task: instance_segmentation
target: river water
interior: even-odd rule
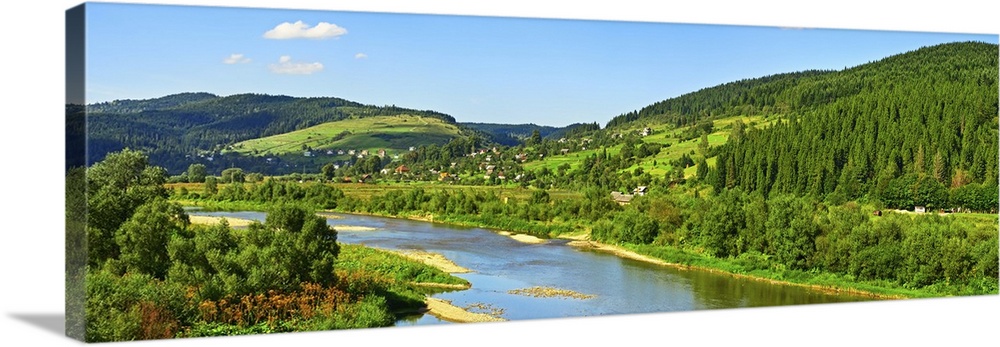
[[[458,265],[470,269],[472,273],[456,274],[472,283],[471,289],[435,293],[430,296],[452,301],[455,306],[470,307],[472,312],[495,313],[501,312],[500,317],[512,320],[733,308],[865,301],[871,298],[842,294],[830,294],[798,286],[778,285],[721,274],[661,266],[568,246],[566,240],[550,240],[543,244],[526,244],[486,229],[452,226],[423,222],[379,217],[339,214],[327,221],[330,226],[352,226],[374,228],[374,231],[338,231],[338,241],[387,249],[418,250],[440,253]],[[512,290],[529,288],[534,286],[552,287],[594,296],[586,300],[564,297],[535,297],[508,293]],[[264,221],[265,214],[260,212],[215,212],[189,211],[193,215],[207,215]],[[430,315],[415,315],[398,320],[397,325],[420,325],[448,323]]]

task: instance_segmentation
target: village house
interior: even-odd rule
[[[649,136],[652,132],[651,128],[647,127],[641,131],[641,136]]]
[[[637,186],[633,191],[634,194],[636,195],[643,196],[647,193],[648,189],[648,187],[646,186]]]
[[[386,154],[386,150],[384,149],[379,149],[377,153],[377,155],[381,158],[385,158]]]
[[[560,150],[561,154],[565,155],[569,153],[570,150],[568,148],[564,148]]]
[[[400,174],[409,172],[410,170],[409,168],[404,165],[400,165],[394,170],[396,174]]]
[[[370,180],[371,179],[371,175],[369,174],[364,174],[362,177],[357,180],[357,183],[365,183],[365,182]]]
[[[620,192],[615,191],[611,191],[611,196],[612,200],[620,205],[625,205],[629,204],[633,197],[633,195],[629,194],[624,194]]]

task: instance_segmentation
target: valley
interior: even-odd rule
[[[961,42],[921,48],[842,70],[808,70],[734,81],[676,96],[610,118],[606,124],[573,123],[560,128],[525,124],[462,123],[442,112],[363,104],[342,99],[243,94],[222,97],[206,93],[185,93],[152,100],[129,100],[67,109],[71,114],[94,112],[91,166],[71,169],[66,187],[86,186],[88,200],[67,202],[92,208],[75,236],[89,240],[91,253],[80,259],[96,270],[75,275],[99,282],[102,295],[128,297],[127,289],[171,297],[169,312],[186,312],[170,333],[195,336],[445,323],[433,310],[479,310],[484,320],[527,319],[644,312],[665,311],[851,301],[998,294],[998,143],[997,44]],[[451,274],[370,246],[399,251],[428,251],[471,271]],[[321,297],[345,306],[295,311],[274,309],[280,302]],[[526,288],[550,288],[552,292],[579,294],[562,298],[515,296]],[[230,305],[244,299],[268,319],[248,320]],[[98,311],[109,322],[150,308],[131,298],[132,311]],[[120,339],[112,327],[100,326],[102,340]],[[540,271],[555,275],[550,284],[533,279]]]

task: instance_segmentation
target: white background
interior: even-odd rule
[[[429,327],[376,329],[243,337],[171,340],[128,344],[138,346],[226,346],[395,344],[406,345],[573,345],[604,346],[697,344],[702,345],[748,344],[753,345],[941,345],[996,344],[1000,295],[853,304],[835,304],[755,309],[743,309]],[[63,311],[63,193],[64,11],[80,3],[73,1],[21,1],[5,1],[0,12],[2,26],[0,45],[0,118],[2,194],[4,228],[0,228],[0,254],[3,258],[0,343],[7,346],[76,344],[63,336],[60,322]],[[650,21],[668,22],[978,33],[1000,34],[996,1],[775,1],[704,0],[662,5],[657,1],[620,0],[594,3],[575,1],[404,1],[163,1],[132,2],[420,13]]]

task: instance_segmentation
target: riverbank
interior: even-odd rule
[[[499,322],[506,321],[506,319],[483,313],[475,313],[454,305],[450,301],[436,298],[426,298],[427,309],[426,313],[450,322],[461,323],[494,322]]]
[[[225,219],[230,227],[246,227],[250,225],[253,221],[251,220],[238,218],[226,217],[205,216],[195,215],[189,215],[189,220],[192,224],[205,225],[214,225],[218,224],[221,220]]]
[[[357,232],[364,232],[377,231],[381,229],[376,228],[363,226],[341,225],[331,225],[332,228],[338,231]]]
[[[878,284],[859,283],[835,274],[764,270],[748,271],[730,260],[710,258],[668,247],[645,245],[626,245],[632,249],[590,241],[587,232],[577,232],[561,234],[557,238],[572,240],[567,244],[574,247],[609,253],[621,257],[654,264],[688,270],[696,270],[721,274],[779,285],[799,286],[822,292],[833,294],[845,294],[868,297],[875,299],[902,299],[916,297],[931,297],[940,296],[913,290],[883,286]],[[360,212],[338,212],[338,213],[412,220],[437,224],[484,228],[512,238],[521,242],[544,243],[548,240],[529,235],[494,229],[473,223],[457,221],[425,214],[403,215],[390,215]]]
[[[382,217],[387,218],[411,220],[436,224],[467,227],[471,227],[485,229],[493,231],[501,235],[509,237],[519,242],[531,244],[543,244],[548,242],[547,240],[536,236],[504,230],[500,230],[472,223],[465,223],[456,221],[436,219],[431,214],[423,215],[414,214],[412,215],[392,215],[375,213],[359,212],[336,212],[341,214],[368,216]]]
[[[669,266],[684,269],[688,269],[689,267],[681,264],[671,263],[659,259],[644,255],[616,246],[600,243],[595,241],[579,240],[567,242],[568,246],[584,249],[594,250],[612,254],[621,257],[645,262],[662,266]]]
[[[694,270],[720,274],[778,285],[795,286],[802,287],[829,294],[843,294],[867,297],[874,299],[904,299],[923,296],[914,291],[881,287],[852,282],[845,280],[833,280],[835,284],[821,283],[809,283],[810,277],[803,281],[793,281],[765,276],[774,274],[751,274],[735,272],[727,269],[735,266],[723,259],[698,259],[700,264],[692,264],[688,262],[700,256],[691,254],[684,254],[681,260],[669,256],[663,257],[663,253],[684,253],[680,251],[672,252],[640,252],[619,246],[611,245],[589,240],[589,235],[583,231],[558,235],[557,238],[571,240],[566,244],[572,247],[608,253],[619,257],[685,270]],[[402,219],[406,219],[448,225],[476,227],[494,231],[501,235],[511,237],[518,241],[532,243],[544,243],[548,240],[525,234],[516,234],[511,231],[497,230],[481,226],[439,219],[429,215],[411,216],[396,216],[366,213],[344,213]],[[658,246],[643,245],[638,247],[650,249]],[[825,274],[813,277],[831,277]],[[659,257],[651,253],[659,253]]]
[[[516,241],[529,244],[543,244],[547,242],[546,240],[531,235],[523,234],[516,234],[512,232],[508,231],[497,231],[497,233],[501,235],[510,237]]]
[[[606,244],[594,241],[578,241],[569,241],[567,245],[577,248],[609,253],[620,257],[683,270],[694,270],[728,275],[734,277],[764,282],[775,285],[798,286],[830,294],[845,294],[869,297],[873,299],[906,299],[910,297],[899,294],[878,293],[878,292],[847,287],[794,282],[754,275],[737,273],[714,267],[685,264],[677,262],[670,262],[663,259],[647,255],[618,246]]]
[[[430,252],[414,250],[394,250],[382,249],[425,264],[437,268],[442,271],[450,274],[459,273],[469,273],[471,270],[458,265],[445,257],[442,254]]]

